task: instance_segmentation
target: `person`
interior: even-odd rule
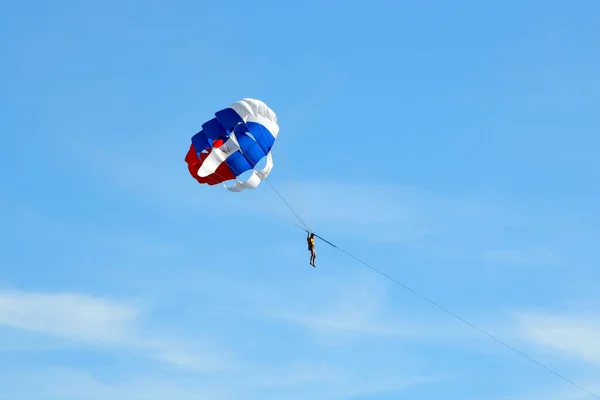
[[[315,243],[314,234],[309,232],[308,231],[307,241],[308,245],[308,249],[311,253],[310,261],[310,265],[316,268],[315,261],[316,256]]]

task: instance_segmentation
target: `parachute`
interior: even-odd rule
[[[230,191],[237,192],[247,189],[254,189],[269,175],[274,165],[271,150],[279,132],[276,113],[260,100],[249,98],[244,98],[215,113],[215,117],[204,123],[201,130],[192,136],[189,150],[185,158],[190,174],[201,184],[214,185],[221,184]],[[264,160],[266,165],[261,168],[257,165]],[[225,185],[229,181],[236,181],[232,186]],[[252,171],[247,178],[242,175]]]

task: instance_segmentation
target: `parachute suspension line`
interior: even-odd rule
[[[309,233],[310,229],[308,225],[293,208],[287,201],[279,191],[270,181],[266,176],[263,180],[271,187],[284,203],[295,216],[299,221],[302,225],[302,227],[298,225],[287,220],[288,223],[290,223],[299,229]],[[219,178],[224,180],[224,177],[216,172],[212,173]],[[246,153],[241,149],[238,150],[244,155]],[[256,165],[252,165],[253,169]]]
[[[421,294],[408,286],[357,257],[320,236],[315,233],[315,236],[334,248],[389,280],[453,317],[512,351],[530,361],[580,390],[599,400],[600,396],[593,393],[582,387],[566,377],[543,364],[490,333],[461,317],[447,308]],[[306,225],[281,194],[270,182],[269,184],[283,201],[303,224],[306,228],[305,231],[309,232]]]
[[[308,225],[307,224],[286,200],[276,187],[270,182],[268,178],[265,178],[264,181],[266,181],[270,187],[271,187],[284,203],[296,217],[304,227],[304,230],[308,232],[310,230]]]
[[[268,184],[275,192],[288,208],[295,216],[302,225],[304,230],[308,232],[310,229],[308,225],[300,216],[283,196],[279,190],[272,184],[266,175],[262,180]],[[248,162],[250,160],[250,156],[249,158],[241,147],[239,150],[242,155],[246,156]],[[256,168],[256,163],[252,163],[252,168]]]
[[[291,174],[293,169],[290,160],[291,158],[284,141],[279,138],[276,144],[277,148],[279,169],[278,170],[279,181],[286,181],[289,179],[284,175]],[[294,194],[294,200],[297,210],[299,205],[301,206],[298,213],[302,215],[306,224],[304,230],[310,230],[312,229],[310,216],[302,210],[305,209],[307,199],[304,190],[301,190]]]

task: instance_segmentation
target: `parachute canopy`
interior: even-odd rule
[[[202,130],[194,135],[191,139],[191,144],[185,159],[190,173],[199,183],[211,185],[222,184],[230,191],[237,192],[247,189],[254,189],[269,175],[274,165],[271,150],[279,132],[276,114],[262,101],[250,98],[245,98],[215,113],[215,118],[209,120],[202,125]],[[265,158],[265,167],[257,168],[258,163]],[[224,182],[236,180],[233,186],[227,186]],[[242,174],[252,171],[248,178],[242,179]]]

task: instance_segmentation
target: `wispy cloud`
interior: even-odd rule
[[[132,322],[137,316],[137,310],[130,305],[96,297],[67,293],[54,294],[40,293],[15,292],[0,292],[0,324],[47,334],[61,336],[71,339],[95,343],[112,343],[126,341],[132,334]]]
[[[313,279],[295,280],[292,285],[283,284],[273,287],[255,281],[251,287],[228,282],[227,296],[229,300],[228,311],[242,317],[297,327],[322,343],[336,347],[356,343],[356,340],[366,342],[389,340],[397,345],[408,345],[415,342],[446,343],[478,337],[478,333],[444,316],[430,306],[402,291],[388,290],[389,286],[377,276],[365,271],[346,273],[344,278],[323,274]]]
[[[159,376],[155,375],[123,376],[120,380],[109,382],[99,379],[87,371],[67,368],[37,368],[0,370],[7,383],[0,386],[0,398],[25,398],[33,400],[81,399],[102,400],[110,398],[116,400],[194,400],[198,399],[219,400],[230,400],[242,398],[251,400],[302,399],[309,398],[319,400],[394,393],[415,386],[435,382],[437,379],[426,377],[409,377],[395,376],[389,373],[379,377],[371,373],[351,375],[341,369],[337,370],[324,365],[294,364],[286,368],[235,376],[225,380],[210,381],[191,380],[181,376],[165,375]]]
[[[560,357],[581,360],[600,368],[600,313],[596,312],[583,313],[577,312],[565,314],[558,313],[527,311],[523,311],[516,314],[518,326],[518,331],[522,338]]]
[[[438,193],[421,188],[392,184],[348,183],[334,182],[309,181],[305,182],[286,183],[283,187],[293,200],[299,192],[304,194],[311,206],[311,215],[316,219],[333,222],[351,222],[361,224],[384,223],[391,224],[431,221],[447,222],[456,218],[466,218],[472,221],[477,219],[510,214],[511,210],[486,193]]]
[[[231,361],[226,353],[220,353],[214,345],[210,343],[199,345],[197,341],[191,342],[179,338],[147,333],[149,327],[144,325],[142,314],[137,305],[132,302],[115,300],[76,293],[34,293],[19,291],[5,291],[0,291],[0,325],[69,340],[94,346],[112,347],[160,360],[182,367],[198,371],[216,371],[229,368]],[[160,331],[160,327],[153,327],[152,332]]]
[[[489,397],[498,400],[585,400],[593,398],[587,391],[600,395],[600,348],[598,339],[600,335],[600,317],[595,303],[586,313],[586,305],[579,304],[580,307],[564,310],[550,310],[524,309],[506,312],[503,317],[499,316],[491,325],[496,325],[496,329],[488,329],[495,335],[557,373],[585,389],[581,390],[547,371],[532,364],[531,368],[540,372],[537,379],[535,374],[527,374],[530,378],[526,381],[520,381],[520,390],[513,389],[508,394]],[[503,354],[509,354],[506,349],[501,349]]]
[[[571,385],[566,384],[560,385],[551,384],[535,389],[524,390],[524,393],[519,393],[503,396],[494,397],[494,400],[593,400],[594,398],[587,393]],[[597,380],[590,380],[580,383],[580,386],[591,392],[596,394],[600,393],[600,385],[598,385]]]
[[[489,263],[497,263],[513,265],[545,266],[552,265],[557,265],[566,261],[549,248],[545,246],[538,246],[528,249],[505,249],[487,250],[482,253],[482,260]]]
[[[236,371],[208,377],[201,381],[191,381],[183,375],[167,374],[162,376],[132,375],[117,382],[108,383],[83,370],[58,368],[42,369],[13,369],[0,371],[4,377],[12,375],[11,384],[0,388],[0,396],[40,399],[80,398],[87,393],[94,393],[90,398],[139,399],[156,400],[164,398],[183,400],[198,398],[231,399],[242,397],[250,399],[304,398],[327,399],[395,393],[412,386],[436,383],[446,379],[434,373],[435,369],[416,364],[405,354],[400,362],[393,362],[372,349],[367,349],[370,368],[364,369],[364,361],[359,354],[344,360],[321,360],[312,357],[281,364],[257,360],[244,363]],[[196,370],[209,371],[197,364],[202,355],[175,338],[166,339],[144,333],[141,308],[133,302],[71,293],[33,293],[5,290],[0,293],[0,325],[64,338],[93,345],[118,346]],[[316,288],[305,307],[295,301],[265,309],[267,317],[294,323],[316,333],[335,336],[337,340],[348,334],[382,338],[393,336],[397,340],[418,331],[418,325],[408,316],[399,319],[386,312],[387,304],[383,287],[362,277],[357,281],[347,281],[334,290],[329,300],[323,303],[326,284]],[[576,316],[525,311],[517,313],[517,335],[541,348],[545,347],[565,357],[570,356],[600,366],[600,349],[596,343],[600,333],[597,314],[581,314]],[[556,397],[544,397],[544,390],[509,396],[521,400],[555,399],[582,400],[586,398],[575,390],[560,389],[547,392]],[[256,301],[251,305],[265,307],[265,303]],[[16,384],[26,378],[31,384]],[[350,309],[360,314],[347,316]],[[229,379],[235,379],[236,385],[227,384]],[[427,370],[428,374],[419,374],[418,369]],[[465,338],[471,332],[464,327]],[[263,301],[276,299],[261,297]],[[448,332],[442,327],[443,337]],[[272,314],[274,308],[281,314]],[[288,297],[296,297],[288,291]]]
[[[320,399],[337,398],[344,398],[360,396],[369,396],[396,393],[410,387],[442,381],[440,377],[426,376],[412,376],[403,369],[397,370],[391,369],[387,370],[373,366],[367,370],[362,369],[359,374],[358,369],[350,370],[346,367],[338,367],[322,362],[312,363],[295,362],[286,367],[272,370],[265,370],[249,376],[249,386],[262,390],[266,393],[270,391],[274,396],[279,388],[286,390],[285,398],[289,398],[292,389],[296,395],[290,398],[316,398]]]
[[[304,305],[290,304],[284,305],[280,302],[275,302],[262,310],[267,312],[268,316],[300,326],[316,333],[330,335],[346,335],[407,336],[417,334],[417,327],[407,320],[403,320],[389,311],[384,286],[373,279],[363,276],[364,281],[322,288],[312,288],[311,298],[320,300],[313,300]]]
[[[108,399],[119,400],[194,400],[198,399],[221,400],[235,398],[230,395],[231,390],[225,385],[218,387],[209,384],[170,377],[151,375],[125,376],[115,382],[108,382],[98,378],[86,370],[58,367],[50,368],[15,368],[7,370],[0,370],[0,374],[6,379],[0,387],[0,398],[20,398],[32,400],[54,400],[79,399],[102,400]]]
[[[38,384],[0,388],[0,395],[8,392],[18,397],[39,398],[76,398],[91,389],[98,398],[121,398],[160,399],[162,395],[178,400],[197,397],[221,399],[238,398],[275,399],[293,392],[300,398],[322,399],[395,392],[411,386],[429,383],[437,379],[430,372],[420,375],[405,356],[401,364],[392,363],[384,357],[364,372],[360,360],[332,357],[325,361],[315,354],[307,354],[296,361],[270,361],[259,359],[235,360],[229,354],[237,348],[232,341],[226,351],[214,342],[199,343],[205,338],[190,340],[191,332],[187,328],[185,337],[164,334],[166,329],[147,320],[143,307],[135,301],[114,299],[77,293],[51,293],[27,292],[9,289],[0,291],[0,326],[115,352],[154,358],[177,368],[168,370],[160,379],[136,375],[127,378],[128,383],[105,383],[84,370],[67,369],[60,367],[48,369],[12,370],[0,371],[5,375],[26,376]],[[373,300],[359,316],[347,316],[347,312],[367,300],[368,287],[346,287],[323,315],[330,317],[333,325],[323,328],[324,319],[294,321],[307,329],[334,335],[335,340],[348,333],[363,335],[388,335],[399,334],[401,326],[387,325],[378,315],[385,299]],[[200,372],[205,377],[201,382],[193,382],[186,378],[185,371]],[[279,315],[272,314],[265,318],[281,322],[291,322],[286,313]],[[355,302],[344,307],[343,303],[359,292]],[[301,307],[296,309],[297,315],[309,316]],[[381,356],[370,355],[369,359],[374,362]],[[236,385],[232,386],[227,382],[236,380]],[[284,313],[286,307],[276,309]]]

